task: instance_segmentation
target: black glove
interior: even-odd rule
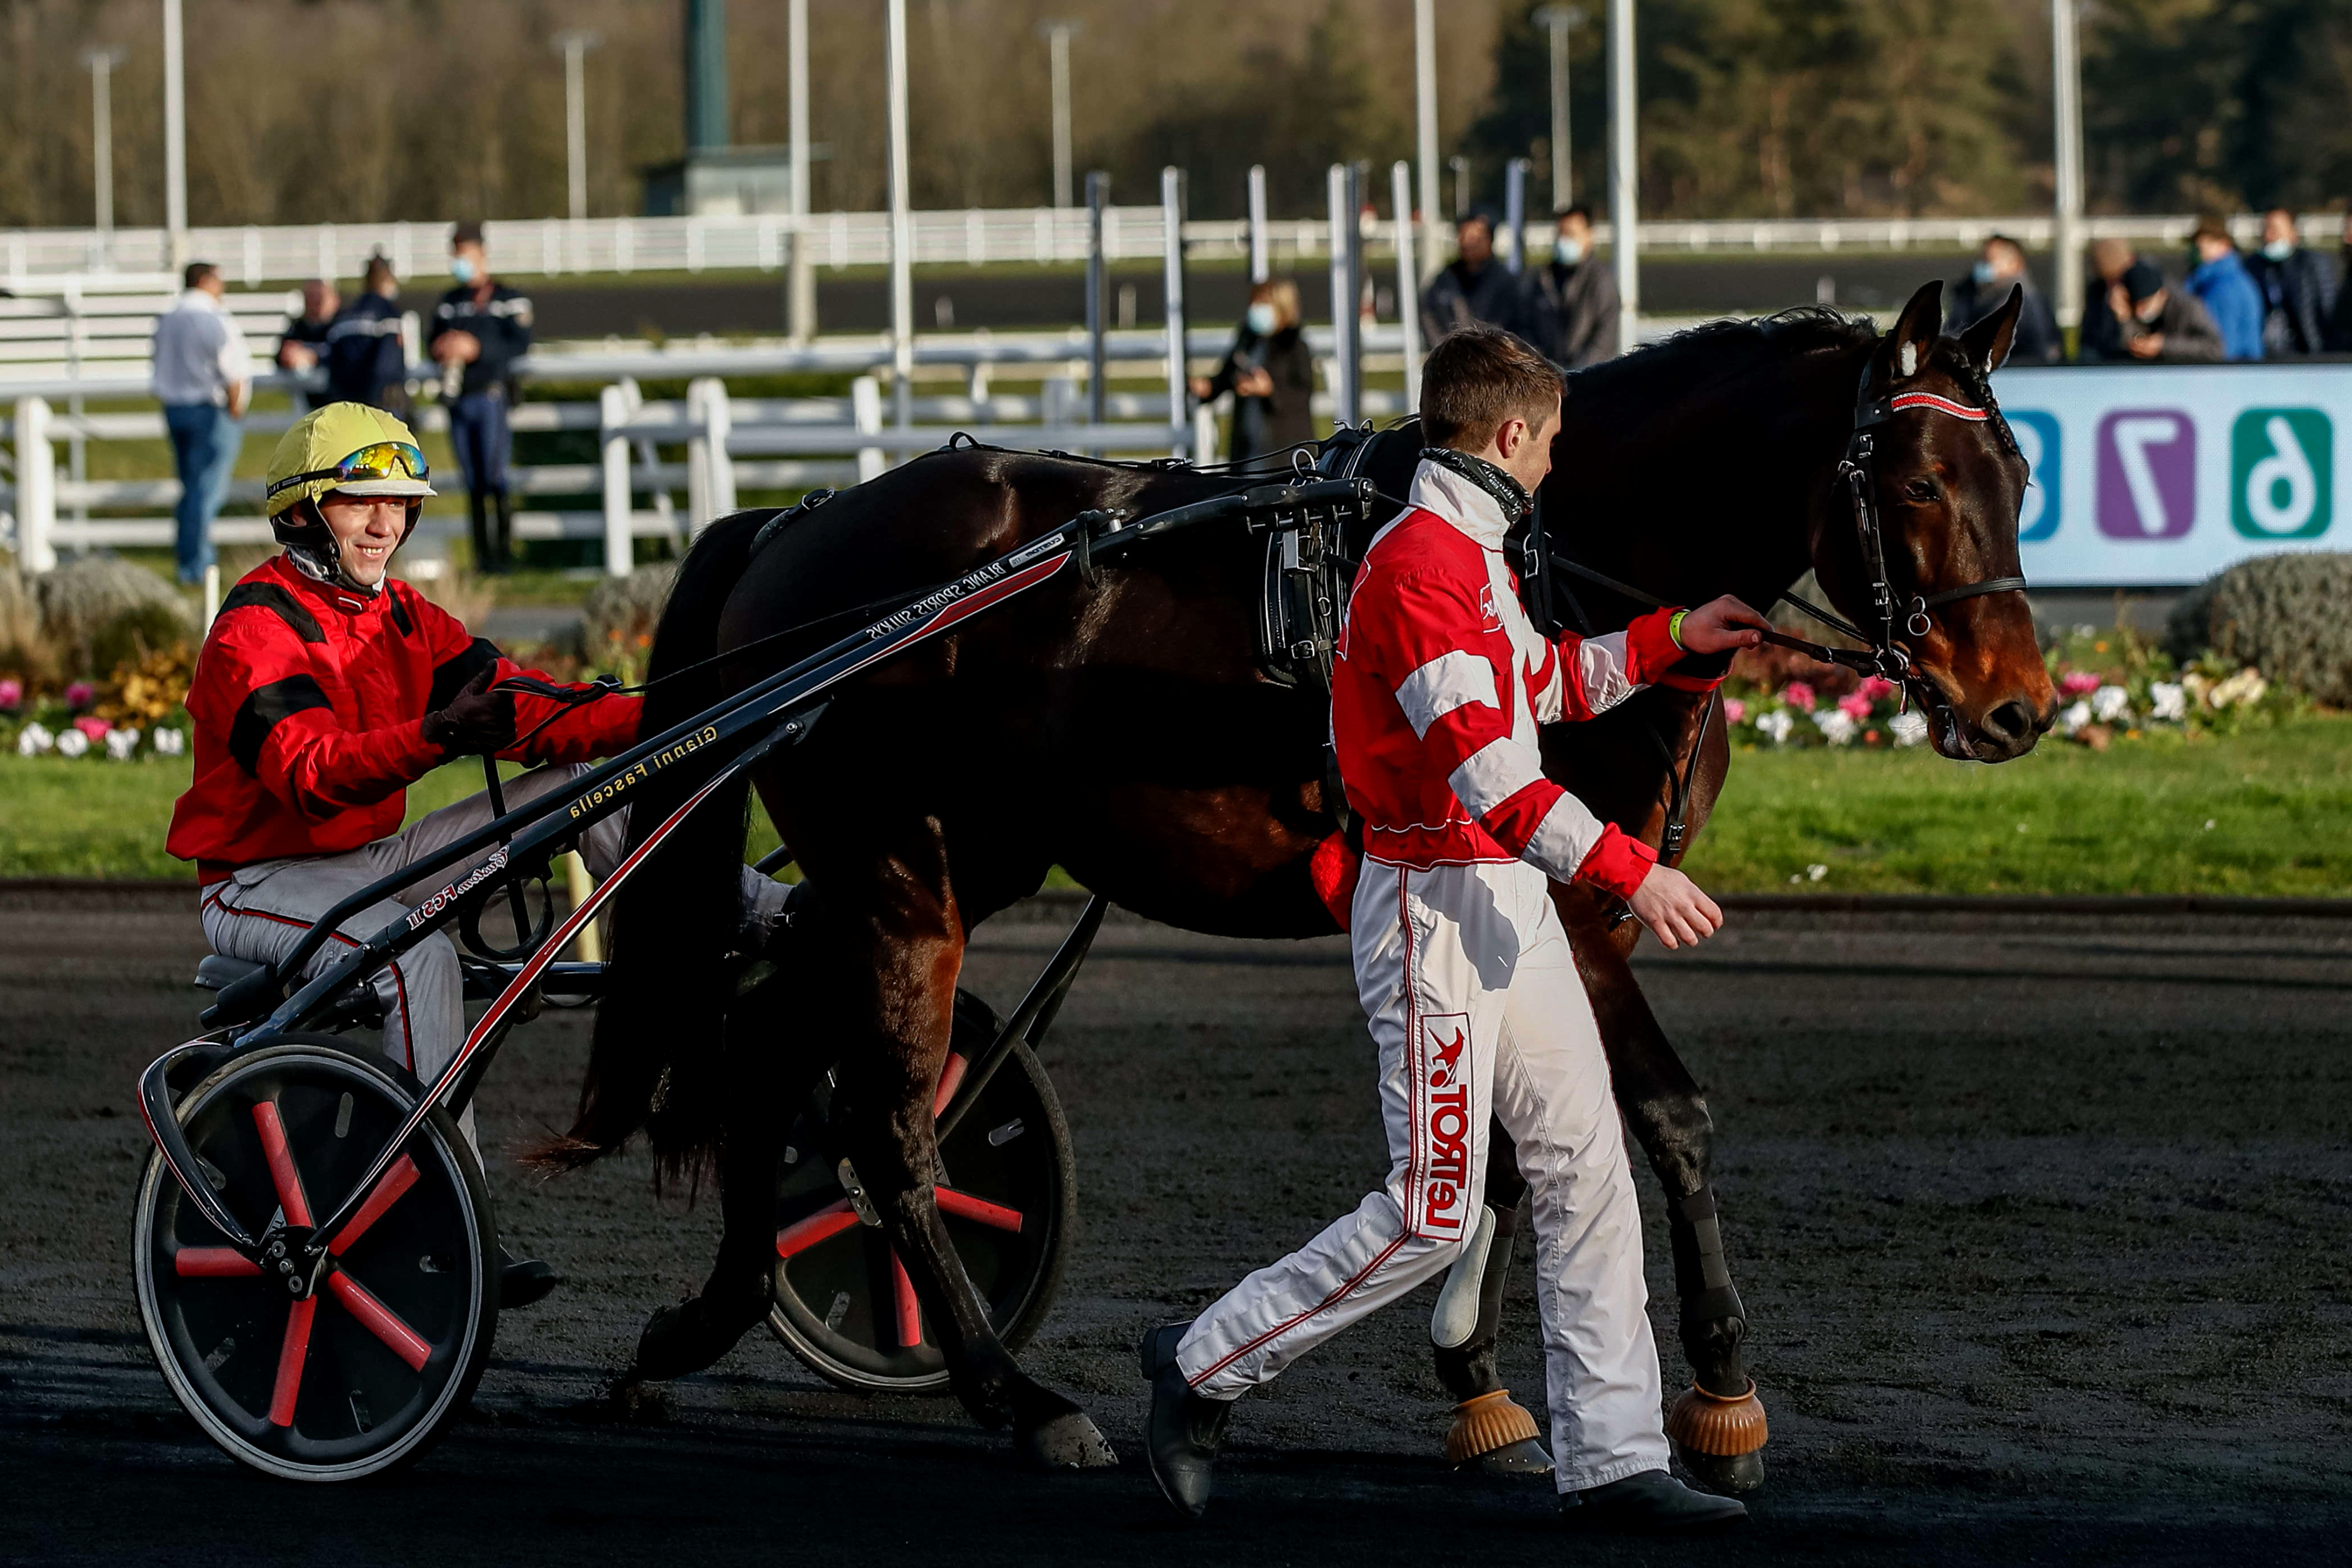
[[[513,693],[488,689],[496,673],[495,666],[484,668],[446,707],[424,717],[422,735],[430,743],[439,746],[446,755],[494,754],[513,743],[517,731]]]

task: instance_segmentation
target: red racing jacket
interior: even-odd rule
[[[1652,848],[1598,819],[1578,799],[1542,773],[1536,736],[1538,723],[1587,719],[1622,701],[1685,655],[1669,635],[1670,609],[1642,616],[1625,632],[1549,641],[1528,622],[1501,549],[1507,526],[1496,500],[1452,470],[1423,461],[1413,479],[1410,509],[1376,535],[1356,578],[1335,664],[1332,723],[1339,770],[1349,804],[1362,820],[1365,858],[1407,868],[1526,859],[1559,882],[1582,878],[1622,897],[1634,891],[1657,857]]]
[[[211,884],[252,861],[345,852],[400,830],[406,788],[448,758],[421,732],[424,716],[443,707],[487,666],[499,679],[530,674],[401,580],[387,579],[381,593],[368,599],[313,580],[280,554],[247,574],[226,595],[204,644],[185,704],[194,727],[194,783],[176,803],[166,845],[172,856],[198,862],[201,883]],[[561,711],[546,729],[501,757],[530,763],[581,761],[626,749],[636,738],[642,701],[635,697],[605,697],[565,710],[552,699],[514,695],[519,736]]]

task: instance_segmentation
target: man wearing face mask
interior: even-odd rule
[[[2062,357],[2063,341],[2047,300],[2030,276],[2021,245],[2006,236],[1994,235],[1985,242],[1969,278],[1954,289],[1945,330],[1955,334],[2004,305],[2013,289],[2022,288],[2024,294],[2008,363],[2053,363]]]
[[[1619,351],[1620,300],[1612,271],[1593,257],[1591,208],[1579,203],[1558,212],[1552,254],[1549,263],[1530,269],[1526,279],[1525,315],[1529,341],[1552,362],[1569,371],[1614,358]]]
[[[513,367],[531,345],[532,307],[530,299],[489,276],[480,224],[459,223],[453,232],[450,270],[457,283],[437,304],[428,356],[444,367],[443,395],[448,408],[451,441],[467,485],[475,564],[483,573],[501,573],[509,566],[511,514],[507,473],[510,444],[508,411],[513,394]]]
[[[2137,259],[2109,290],[2109,308],[2121,327],[2123,353],[2132,359],[2169,363],[2216,363],[2225,358],[2221,333],[2205,307],[2193,295],[2167,287],[2159,270],[2148,262]]]
[[[2265,358],[2305,356],[2325,352],[2326,324],[2335,309],[2337,282],[2327,258],[2299,247],[2295,216],[2290,209],[2277,206],[2263,213],[2262,244],[2257,253],[2247,259],[2246,268],[2263,298],[2263,345]]]

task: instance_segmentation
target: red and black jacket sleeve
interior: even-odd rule
[[[574,705],[522,690],[513,694],[518,743],[498,753],[502,759],[531,763],[580,762],[622,751],[635,743],[642,708],[640,697],[604,696]],[[520,677],[554,685],[553,678],[509,660],[489,640],[471,636],[459,621],[420,595],[408,597],[407,603],[433,661],[425,712],[442,710],[485,668],[492,669],[494,683]]]

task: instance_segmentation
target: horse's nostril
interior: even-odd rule
[[[1979,721],[1979,728],[1989,737],[2000,742],[2012,742],[2030,732],[2033,726],[2033,716],[2029,707],[2021,700],[2011,700],[1990,710]]]

